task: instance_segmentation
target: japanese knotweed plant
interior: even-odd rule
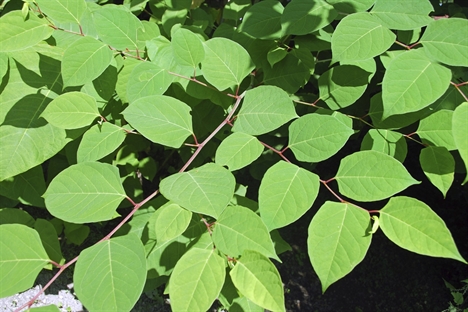
[[[312,207],[320,191],[334,199],[318,207],[307,232],[310,263],[320,279],[323,291],[347,274],[362,261],[378,228],[398,246],[421,255],[449,258],[464,262],[444,221],[421,199],[397,195],[417,183],[404,166],[408,140],[420,143],[420,168],[432,183],[427,192],[439,190],[444,197],[453,183],[456,170],[465,176],[468,159],[468,24],[466,8],[424,0],[351,0],[229,1],[219,10],[199,1],[126,0],[122,6],[102,1],[68,0],[10,0],[3,3],[0,21],[0,195],[0,298],[31,288],[40,270],[59,267],[56,277],[74,263],[74,290],[89,311],[130,311],[146,287],[165,284],[173,311],[205,311],[218,299],[227,310],[233,305],[248,310],[285,311],[282,280],[271,258],[278,262],[288,246],[277,231],[299,219]],[[89,224],[117,219],[116,228],[72,260],[63,258],[58,237],[80,245],[89,233]],[[328,173],[323,163],[335,155],[338,171]],[[34,206],[43,218],[34,218],[19,207]],[[365,207],[378,200],[382,209]],[[261,180],[257,193],[255,180]]]

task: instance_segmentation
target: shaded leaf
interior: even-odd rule
[[[371,150],[378,151],[393,157],[402,163],[405,159],[407,154],[407,146],[405,138],[401,133],[395,132],[390,130],[376,129],[370,129],[363,139],[361,145],[361,150]]]
[[[338,13],[333,6],[322,0],[316,0],[312,1],[306,0],[292,0],[285,8],[281,18],[282,27],[285,34],[302,35],[309,34],[330,24],[334,20]]]
[[[188,227],[192,217],[192,213],[176,204],[167,204],[155,211],[151,217],[151,219],[155,219],[151,223],[154,227],[155,236],[158,244],[168,241],[182,234]]]
[[[53,224],[45,219],[38,218],[35,222],[34,227],[38,233],[41,239],[43,245],[50,259],[57,263],[62,264],[66,261],[62,255],[62,254],[57,233]]]
[[[41,166],[36,166],[23,173],[0,182],[0,194],[6,197],[19,200],[21,203],[37,207],[45,207],[44,200],[41,196],[46,191],[46,184],[44,178],[44,174]]]
[[[263,68],[265,77],[264,78],[264,83],[268,85],[273,85],[278,87],[291,94],[293,94],[306,84],[310,77],[310,68],[300,59],[292,53],[288,53],[284,58],[272,67],[266,66]]]
[[[282,37],[283,33],[281,26],[281,18],[284,8],[280,2],[271,0],[267,0],[256,3],[248,9],[244,16],[239,30],[246,33],[255,38],[267,40],[270,39],[277,39]]]

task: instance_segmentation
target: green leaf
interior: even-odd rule
[[[174,174],[162,180],[160,184],[160,192],[168,199],[193,212],[204,214],[218,218],[227,205],[234,194],[235,182],[234,176],[226,169],[214,163],[208,163],[200,167],[193,169],[188,172]]]
[[[96,161],[108,155],[117,149],[122,144],[126,137],[126,134],[123,128],[114,125],[108,122],[103,122],[105,123],[95,125],[86,131],[83,136],[77,151],[77,161],[78,163],[90,161]]]
[[[390,130],[376,129],[370,129],[368,133],[364,137],[361,144],[361,150],[371,150],[378,151],[393,157],[402,163],[405,159],[407,154],[407,146],[405,138],[401,133],[395,132]]]
[[[236,258],[244,254],[245,250],[254,250],[268,257],[279,260],[276,254],[275,249],[267,228],[260,217],[250,209],[240,206],[228,206],[219,217],[216,223],[212,236],[213,242],[218,249],[223,253],[231,257]]]
[[[453,111],[449,110],[440,110],[421,120],[416,133],[417,133],[425,144],[440,146],[446,147],[449,151],[457,149],[454,139],[452,131],[452,123]]]
[[[166,70],[151,62],[142,62],[133,69],[128,79],[127,92],[128,101],[131,103],[143,97],[157,95],[162,95],[169,87],[173,81],[173,76],[169,74]]]
[[[38,232],[22,224],[2,224],[0,227],[0,236],[2,239],[0,242],[0,279],[2,286],[0,289],[0,298],[8,297],[32,287],[35,280],[41,270],[49,261],[48,256],[42,244]]]
[[[2,52],[0,52],[0,79],[4,79],[3,78],[8,71],[9,67],[9,58],[7,54]]]
[[[395,34],[387,28],[383,26],[377,18],[366,12],[352,14],[345,17],[341,20],[332,36],[331,46],[334,61],[361,60],[372,58],[385,52],[394,42],[396,38]]]
[[[238,297],[234,299],[232,304],[229,308],[229,312],[243,312],[247,311],[252,312],[264,312],[265,310],[251,301],[245,297]]]
[[[188,227],[192,217],[192,213],[176,204],[168,204],[170,205],[165,205],[157,210],[151,217],[155,221],[150,221],[154,227],[155,235],[156,239],[159,244],[163,243],[177,237],[183,233]]]
[[[233,282],[236,287],[243,295],[256,304],[266,309],[273,311],[285,311],[284,294],[282,281],[278,271],[272,262],[265,256],[255,251],[250,251],[248,249],[236,263],[235,267],[231,270],[230,274]]]
[[[328,0],[327,2],[333,5],[335,9],[339,12],[346,13],[353,13],[366,11],[374,4],[375,0],[352,0],[354,1],[350,2],[347,0]]]
[[[71,92],[60,95],[49,104],[41,115],[44,118],[51,124],[59,128],[66,129],[78,129],[87,126],[93,122],[96,118],[100,116],[95,99],[89,95],[79,92]]]
[[[275,86],[260,86],[251,90],[247,91],[237,118],[232,129],[233,132],[242,132],[253,135],[258,135],[266,133],[276,129],[290,120],[297,117],[293,103],[286,92]]]
[[[153,142],[172,147],[177,148],[181,146],[189,135],[193,134],[192,125],[192,121],[190,112],[191,108],[186,104],[175,98],[161,95],[153,95],[136,100],[122,112],[126,120],[137,130],[144,136]]]
[[[216,250],[204,250],[195,248],[187,252],[177,263],[171,276],[169,287],[169,294],[171,302],[171,307],[173,311],[207,311],[219,295],[225,279],[225,261],[217,254]]]
[[[35,312],[58,312],[62,311],[58,308],[58,306],[54,304],[50,304],[50,305],[40,307],[36,307],[30,308],[28,312],[30,311]]]
[[[334,7],[323,0],[316,0],[312,1],[308,0],[292,0],[285,8],[281,18],[282,28],[286,35],[303,35],[311,33],[328,25],[337,17],[338,13],[334,8]]]
[[[127,103],[129,102],[127,95],[127,87],[130,80],[130,76],[136,66],[140,65],[141,63],[140,61],[132,58],[127,58],[122,61],[124,65],[120,69],[118,73],[117,84],[116,82],[115,90],[118,96],[122,102]]]
[[[204,43],[205,51],[205,59],[201,62],[203,75],[207,81],[219,90],[223,90],[240,85],[242,81],[254,68],[253,63],[247,51],[242,46],[235,42],[225,38],[213,38]]]
[[[314,202],[318,194],[320,184],[318,176],[293,164],[282,161],[280,161],[267,170],[261,182],[259,190],[259,208],[261,217],[264,222],[270,231],[273,229],[280,228],[290,224],[298,219],[307,212]]]
[[[261,1],[256,3],[248,9],[243,18],[239,31],[244,32],[255,38],[267,40],[270,39],[278,39],[282,37],[283,33],[281,26],[281,18],[284,8],[280,2],[272,0]]]
[[[420,162],[422,170],[434,186],[436,186],[442,193],[445,198],[447,192],[452,184],[454,178],[455,164],[453,157],[448,150],[444,147],[438,147],[430,146],[421,150],[420,157]]]
[[[372,236],[367,233],[370,222],[368,211],[347,203],[339,203],[327,201],[320,208],[313,218],[309,226],[307,244],[310,261],[322,284],[322,292],[325,292],[329,286],[352,271],[364,258],[370,245]]]
[[[399,246],[412,252],[424,255],[454,259],[462,262],[467,263],[459,253],[451,234],[444,221],[428,206],[424,203],[416,199],[402,196],[391,198],[384,208],[380,210],[380,226],[385,235],[393,242]]]
[[[272,66],[279,62],[287,56],[288,52],[284,48],[280,47],[276,47],[268,52],[267,57],[268,63]],[[259,2],[262,3],[264,2]]]
[[[437,63],[431,62],[425,55],[423,49],[413,49],[397,56],[390,64],[385,73],[382,84],[383,95],[382,93],[384,111],[382,116],[384,119],[392,115],[414,112],[426,107],[435,101],[444,94],[450,84],[452,75],[449,69]]]
[[[190,66],[196,68],[200,62],[204,59],[205,55],[205,51],[203,45],[198,36],[189,30],[183,28],[179,28],[172,36],[172,40],[171,41],[175,59],[180,65],[185,66]]]
[[[71,23],[80,24],[80,21],[83,14],[86,11],[87,7],[85,0],[65,0],[67,1],[59,0],[36,0],[40,8],[41,12],[46,14],[50,18],[55,21],[61,23]]]
[[[18,208],[0,208],[0,225],[5,224],[13,224],[13,223],[25,225],[29,227],[33,227],[35,222],[35,219],[30,216],[27,212]]]
[[[38,218],[35,222],[34,227],[38,233],[41,239],[43,245],[50,259],[62,265],[66,260],[63,258],[59,241],[56,230],[52,223],[44,219]]]
[[[468,20],[460,18],[443,18],[430,23],[424,32],[420,42],[424,46],[424,50],[428,56],[442,63],[453,66],[468,66],[468,40],[466,36],[460,35],[460,32],[466,31],[468,28]]]
[[[462,159],[465,164],[466,171],[468,172],[468,143],[466,139],[466,135],[468,132],[467,122],[468,118],[468,102],[465,102],[458,106],[455,110],[453,114],[452,125],[452,129],[454,140],[460,155]],[[463,183],[464,185],[468,180],[468,173]]]
[[[42,195],[46,189],[46,184],[44,178],[44,174],[41,166],[37,166],[19,175],[12,177],[0,182],[0,194],[6,197],[19,200],[23,204],[39,207],[45,207],[44,201]]]
[[[265,148],[263,146],[256,137],[241,132],[237,132],[232,134],[223,140],[216,151],[215,160],[216,163],[222,166],[227,166],[231,172],[242,168],[250,164],[260,156]]]
[[[320,76],[318,80],[318,84],[320,93],[320,99],[326,102],[329,108],[333,110],[337,110],[354,104],[364,93],[369,82],[369,77],[372,73],[368,72],[357,66],[351,65],[341,65],[332,68]]]
[[[85,36],[71,43],[64,52],[62,64],[62,78],[64,82],[64,86],[78,86],[90,82],[101,75],[109,65],[112,59],[112,52],[107,45],[91,37]]]
[[[120,180],[118,168],[111,165],[102,163],[87,162],[71,166],[61,172],[53,179],[44,195],[46,206],[50,213],[56,217],[69,222],[81,224],[82,223],[96,222],[113,219],[118,216],[115,210],[126,195]]]
[[[264,72],[264,83],[268,85],[273,85],[278,87],[291,94],[293,94],[306,84],[310,77],[310,68],[300,59],[292,53],[288,53],[284,58],[273,66],[274,67],[267,66],[263,68]]]
[[[381,200],[389,197],[405,189],[411,185],[419,184],[420,182],[412,178],[404,166],[399,161],[392,157],[376,151],[361,151],[350,155],[342,159],[335,179],[337,180],[340,192],[344,195],[352,199],[365,202]]]
[[[377,0],[370,13],[379,19],[383,25],[391,29],[404,30],[409,30],[419,28],[432,22],[433,20],[428,14],[434,11],[434,10],[430,1],[410,0],[395,0],[391,1],[383,0]]]
[[[138,29],[144,28],[139,19],[132,13],[116,6],[101,6],[99,9],[93,12],[94,18],[93,18],[99,38],[105,43],[118,50],[124,51],[126,49],[133,50],[138,49],[137,38]]]
[[[134,234],[122,236],[100,242],[82,251],[76,264],[73,278],[74,284],[74,289],[79,299],[87,309],[96,311],[113,310],[130,311],[142,294],[146,279],[146,268],[145,251],[140,239]]]
[[[329,158],[341,149],[345,144],[350,136],[354,133],[353,129],[343,123],[338,119],[331,115],[321,115],[314,113],[305,115],[291,123],[289,127],[289,147],[292,151],[297,159],[301,161],[314,162],[319,162]]]
[[[0,52],[12,52],[25,49],[34,45],[50,37],[54,30],[50,27],[45,19],[40,19],[33,14],[29,14],[27,19],[25,21],[21,12],[16,10],[7,13],[0,18],[0,28],[2,31],[2,35],[0,38]]]

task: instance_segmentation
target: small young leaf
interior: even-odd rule
[[[171,302],[171,307],[173,311],[207,311],[211,306],[218,296],[224,283],[226,271],[225,268],[225,261],[217,254],[216,250],[206,250],[193,248],[184,255],[177,263],[171,276],[169,287],[169,294]]]
[[[468,134],[468,125],[466,121],[468,120],[468,102],[464,102],[456,108],[453,114],[452,125],[452,129],[454,140],[460,155],[465,164],[466,172],[467,170],[467,175],[463,183],[464,185],[468,180],[468,143],[466,137],[467,132]]]
[[[174,174],[162,180],[160,184],[160,192],[168,199],[191,211],[208,215],[217,219],[227,205],[234,194],[235,182],[234,176],[226,169],[214,163],[208,163],[200,167],[193,169],[188,172]]]
[[[392,241],[399,246],[410,251],[420,254],[436,257],[451,258],[462,262],[467,263],[459,253],[451,234],[444,221],[428,206],[424,203],[416,199],[408,197],[401,196],[391,198],[385,207],[380,210],[380,226],[385,235]]]
[[[223,140],[216,151],[215,160],[216,163],[222,166],[227,166],[231,172],[242,168],[250,164],[259,157],[264,149],[263,145],[259,142],[257,138],[241,132],[237,132],[232,134]]]
[[[44,195],[46,206],[50,213],[56,217],[69,222],[81,224],[81,223],[96,222],[112,219],[118,215],[115,210],[126,195],[120,180],[118,168],[108,164],[93,162],[86,162],[71,166],[61,172],[53,179]]]
[[[369,226],[369,216],[368,212],[351,204],[343,203],[339,203],[327,201],[320,208],[313,218],[309,226],[308,233],[308,252],[311,263],[321,282],[323,293],[332,284],[352,271],[364,258],[370,245],[372,236],[366,233]]]
[[[49,262],[49,258],[42,244],[38,232],[22,224],[2,224],[0,227],[0,236],[2,239],[0,242],[0,279],[2,286],[0,289],[0,298],[7,297],[26,290],[32,286],[42,268]]]
[[[431,182],[434,185],[440,190],[445,198],[447,192],[452,184],[454,178],[455,164],[453,157],[448,150],[444,147],[438,147],[430,146],[421,150],[420,159],[421,167],[425,174]]]
[[[375,129],[370,129],[368,133],[364,137],[361,144],[361,151],[366,150],[371,150],[378,151],[393,157],[402,163],[405,159],[407,154],[407,146],[406,141],[402,134],[400,133],[389,130]]]
[[[172,147],[177,148],[181,146],[189,135],[193,134],[192,125],[192,121],[190,113],[191,109],[188,105],[177,99],[168,96],[160,95],[154,95],[138,99],[125,109],[122,113],[127,121],[144,136],[153,142]]]
[[[50,18],[55,21],[61,23],[69,23],[80,24],[80,21],[83,14],[86,11],[87,7],[85,0],[69,0],[65,1],[61,0],[36,0],[42,12],[46,14]]]
[[[133,69],[128,79],[127,91],[126,94],[129,102],[131,103],[143,97],[157,95],[163,95],[169,87],[173,81],[173,75],[168,74],[166,70],[151,62],[142,62]]]
[[[379,19],[382,23],[382,24],[391,29],[404,30],[410,30],[425,26],[433,21],[429,14],[434,10],[430,1],[410,0],[395,0],[391,1],[383,0],[377,0],[370,13]]]
[[[96,244],[82,251],[76,264],[73,278],[74,284],[74,289],[78,297],[85,307],[92,311],[116,310],[130,311],[137,301],[142,293],[146,278],[146,270],[145,251],[140,239],[134,234],[112,238]]]
[[[259,190],[259,204],[260,214],[262,219],[270,231],[274,229],[283,227],[297,220],[311,207],[317,196],[320,184],[318,176],[293,164],[282,161],[280,161],[267,170],[261,182]]]
[[[445,18],[439,19],[429,24],[424,32],[420,42],[424,47],[425,53],[430,57],[442,63],[453,66],[468,66],[468,41],[466,36],[460,35],[460,32],[465,32],[468,28],[468,19],[454,18]]]
[[[427,117],[420,120],[418,128],[416,133],[418,134],[424,143],[437,146],[442,146],[448,149],[449,151],[457,149],[454,139],[452,131],[452,123],[453,111],[449,110],[439,110]]]
[[[247,75],[253,70],[254,66],[249,54],[242,46],[235,42],[225,38],[213,38],[204,43],[205,51],[205,57],[202,63],[202,69],[203,75],[207,81],[219,90],[224,90],[228,88],[238,86]]]
[[[255,38],[267,40],[270,39],[278,39],[283,36],[283,32],[281,28],[281,18],[284,8],[280,1],[267,0],[256,3],[248,9],[243,18],[239,31],[244,32]]]
[[[301,161],[314,162],[319,162],[329,158],[341,149],[347,141],[350,136],[354,133],[353,129],[343,123],[335,117],[331,115],[321,115],[314,113],[305,115],[291,123],[289,127],[289,147],[292,151],[297,159]]]
[[[383,26],[377,18],[366,12],[352,14],[345,17],[341,20],[332,36],[331,46],[334,61],[361,60],[372,58],[385,52],[394,42],[396,38],[395,34],[387,28]]]
[[[154,226],[155,236],[158,244],[161,244],[174,238],[182,234],[188,227],[192,217],[192,213],[176,204],[168,204],[170,205],[165,205],[154,212],[150,220],[151,224]]]
[[[237,261],[235,267],[231,270],[230,274],[233,282],[236,287],[243,295],[256,304],[266,309],[273,311],[285,311],[283,285],[278,271],[272,262],[265,256],[255,251],[246,250],[243,254],[241,258]]]
[[[286,7],[281,17],[282,28],[286,35],[303,35],[311,33],[328,25],[333,21],[338,14],[334,7],[323,0],[316,0],[312,1],[308,0],[292,0]]]
[[[126,135],[123,129],[108,122],[101,123],[101,125],[97,124],[93,126],[85,132],[78,148],[77,153],[77,161],[78,163],[90,161],[96,161],[108,155],[117,149],[122,144],[125,139]]]
[[[112,58],[112,52],[107,45],[89,36],[84,36],[70,44],[64,52],[62,63],[61,65],[62,69],[62,78],[65,86],[78,86],[90,82],[101,75],[111,62]]]
[[[414,112],[426,107],[435,101],[444,94],[450,84],[452,73],[449,69],[437,63],[431,62],[425,55],[423,49],[414,49],[398,55],[390,64],[384,76],[382,84],[382,95],[384,112],[382,116],[384,119],[392,115]]]
[[[100,116],[95,99],[87,94],[80,92],[69,92],[61,95],[56,98],[49,104],[41,115],[45,119],[54,126],[64,129],[78,129],[87,126],[93,122],[96,118]]]
[[[29,14],[28,19],[24,20],[21,11],[15,10],[0,17],[0,28],[2,31],[2,35],[0,38],[0,52],[12,52],[26,49],[50,37],[54,30],[50,27],[45,19],[39,19],[35,14]]]
[[[239,113],[232,129],[233,132],[242,132],[253,135],[258,135],[266,133],[276,129],[290,120],[297,117],[293,103],[286,92],[279,88],[274,86],[259,86],[257,88],[247,91]]]
[[[379,200],[387,198],[405,189],[411,185],[419,184],[420,182],[412,178],[404,166],[399,161],[392,157],[377,151],[360,151],[346,157],[341,160],[340,166],[335,178],[337,180],[340,192],[344,195],[355,200],[366,202]]]
[[[197,69],[198,64],[204,59],[205,53],[203,45],[198,36],[191,31],[183,28],[179,28],[172,36],[172,41],[171,41],[175,59],[180,65],[185,66],[190,66]]]
[[[241,206],[228,206],[219,217],[216,223],[212,236],[213,242],[218,249],[223,253],[235,258],[243,255],[245,250],[254,250],[268,257],[280,260],[277,256],[270,236],[267,228],[260,217],[251,210]]]

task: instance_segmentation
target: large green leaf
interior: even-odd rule
[[[172,33],[172,38],[171,42],[174,54],[175,60],[181,65],[186,66],[190,66],[196,68],[200,62],[204,59],[205,53],[203,45],[201,41],[198,36],[191,31],[183,28],[179,28],[173,35]]]
[[[117,149],[122,144],[126,137],[126,133],[123,129],[108,122],[103,122],[105,123],[95,125],[86,131],[83,136],[77,151],[77,162],[97,161],[111,153]]]
[[[384,153],[393,157],[403,163],[406,157],[407,153],[407,146],[405,138],[401,133],[395,132],[390,130],[376,129],[370,129],[368,133],[364,137],[361,144],[361,150],[372,150]]]
[[[239,30],[246,33],[255,38],[267,40],[270,39],[277,39],[282,37],[281,18],[284,8],[280,2],[273,0],[267,0],[256,3],[248,9],[244,16]]]
[[[256,304],[271,311],[285,311],[284,294],[282,281],[278,271],[272,262],[265,256],[255,251],[251,251],[247,250],[237,262],[234,268],[230,273],[232,280],[235,286],[243,295]]]
[[[297,220],[311,207],[317,196],[320,184],[318,176],[293,164],[282,161],[280,161],[267,170],[261,182],[259,190],[259,208],[261,217],[269,230],[283,227]]]
[[[253,135],[257,135],[266,133],[278,128],[290,120],[297,117],[293,103],[286,92],[275,86],[260,86],[251,90],[247,91],[240,111],[234,124],[232,131],[237,132],[242,132]]]
[[[257,138],[248,134],[240,132],[237,132],[232,134],[223,140],[216,151],[215,160],[216,163],[223,166],[226,165],[231,172],[242,168],[250,164],[260,156],[264,149],[264,146],[259,142]]]
[[[449,151],[457,149],[454,139],[452,131],[452,123],[453,111],[449,110],[440,110],[423,119],[420,122],[416,133],[417,133],[425,144],[440,146],[446,147]]]
[[[2,224],[0,227],[0,236],[2,239],[0,242],[0,283],[1,281],[0,294],[1,298],[7,297],[32,287],[35,280],[42,268],[49,262],[49,258],[42,244],[38,232],[22,224]]]
[[[350,155],[342,159],[340,165],[339,169],[335,177],[338,183],[339,189],[342,194],[352,199],[366,202],[371,201],[375,201],[387,198],[405,189],[411,185],[421,183],[413,179],[406,169],[399,161],[392,157],[383,153],[375,151],[361,151]]]
[[[311,33],[326,26],[332,22],[338,14],[334,7],[323,0],[316,0],[312,1],[308,0],[292,0],[285,8],[281,18],[282,28],[286,35],[303,35]]]
[[[310,261],[322,284],[322,292],[325,292],[329,286],[349,273],[364,259],[371,242],[371,236],[366,232],[369,226],[370,220],[368,212],[351,204],[345,203],[339,203],[327,201],[320,208],[313,218],[309,226],[307,243]]]
[[[174,174],[162,180],[160,184],[160,192],[168,199],[191,211],[208,215],[217,219],[227,205],[234,194],[235,182],[234,176],[226,169],[214,163],[208,163],[200,167],[193,169],[188,172]]]
[[[122,112],[126,120],[137,130],[148,139],[156,143],[176,148],[180,147],[189,135],[193,133],[192,128],[191,109],[188,105],[177,99],[168,96],[160,95],[153,95],[136,100]]]
[[[116,209],[120,203],[126,196],[125,192],[121,183],[118,168],[111,165],[103,163],[91,162],[86,162],[71,166],[61,172],[53,179],[44,195],[46,206],[50,213],[56,217],[71,223],[81,223],[96,222],[113,219],[118,216]]]
[[[44,118],[51,124],[62,129],[75,129],[85,127],[92,123],[93,120],[100,116],[95,99],[87,94],[79,92],[70,92],[61,95],[56,98],[49,104],[41,115]]]
[[[225,38],[213,38],[204,43],[205,51],[205,59],[201,62],[203,75],[207,81],[219,90],[223,90],[240,85],[242,81],[254,68],[253,63],[247,51],[242,46],[235,42]]]
[[[83,85],[88,82],[90,82],[101,75],[111,62],[112,58],[112,52],[107,45],[91,37],[85,36],[75,41],[65,50],[62,63],[62,77],[65,86],[74,86]]]
[[[28,19],[24,20],[22,13],[20,11],[16,10],[7,13],[0,18],[0,27],[2,34],[0,38],[0,52],[12,52],[25,49],[34,45],[45,39],[50,37],[54,30],[50,27],[45,19],[40,19],[33,14],[29,14]]]
[[[393,32],[381,24],[379,20],[367,12],[352,14],[345,17],[341,20],[332,36],[331,45],[333,57],[334,61],[361,60],[372,58],[384,52],[394,43],[396,36]]]
[[[444,221],[428,206],[424,203],[416,199],[402,196],[391,198],[384,208],[380,210],[380,227],[388,238],[400,247],[419,254],[437,257],[451,258],[462,262],[467,263],[459,253],[451,234]]]
[[[151,62],[142,62],[133,69],[128,79],[127,90],[126,94],[129,102],[133,102],[143,97],[157,95],[163,95],[169,87],[173,81],[173,76],[169,74],[166,70]]]
[[[468,31],[468,20],[460,18],[451,18],[447,19],[443,18],[430,23],[424,32],[420,42],[425,48],[424,50],[429,57],[448,65],[455,66],[468,66],[468,37],[460,34],[467,31]]]
[[[19,175],[12,177],[0,182],[0,194],[6,197],[19,200],[21,203],[37,207],[45,207],[44,200],[41,196],[46,191],[46,184],[44,178],[44,174],[41,166],[37,166]]]
[[[468,102],[465,102],[458,106],[455,110],[453,114],[452,125],[452,129],[454,140],[460,155],[465,164],[465,167],[468,172],[468,141],[467,143],[468,123],[467,124],[468,117]],[[464,185],[468,180],[468,173],[463,183]]]
[[[430,146],[421,150],[420,156],[420,160],[421,168],[433,185],[435,185],[442,193],[445,198],[447,192],[452,184],[454,178],[455,164],[453,157],[448,150],[444,147],[438,147]]]
[[[428,15],[434,10],[430,1],[412,0],[395,0],[391,1],[383,0],[377,0],[370,13],[378,18],[382,23],[382,24],[391,29],[408,30],[419,28],[432,22],[434,20]]]
[[[254,250],[268,257],[279,260],[275,252],[274,246],[267,228],[260,217],[250,209],[240,206],[228,206],[219,217],[216,223],[212,236],[215,246],[223,253],[231,257],[236,258],[244,254],[245,250]]]
[[[382,95],[384,112],[382,116],[384,119],[392,115],[414,112],[426,107],[435,101],[444,94],[450,84],[452,75],[450,69],[431,61],[425,56],[424,49],[417,49],[408,51],[397,56],[390,64],[385,73],[382,84]]]
[[[289,143],[288,147],[292,150],[296,158],[301,161],[314,162],[319,162],[329,158],[337,152],[344,146],[348,139],[354,132],[350,126],[343,123],[333,115],[322,115],[314,113],[305,115],[291,123],[289,130]]]
[[[159,245],[165,242],[173,239],[177,237],[183,233],[188,227],[192,217],[192,213],[176,204],[170,203],[172,204],[165,205],[154,212],[151,217],[150,224],[154,227],[155,237]]]
[[[120,7],[114,6],[101,6],[99,9],[93,12],[95,25],[99,38],[105,43],[116,49],[125,51],[125,49],[134,50],[138,48],[137,37],[138,29],[143,28],[143,26],[139,19],[133,14]]]
[[[207,311],[211,306],[218,296],[224,283],[226,271],[225,268],[225,261],[217,254],[216,250],[206,250],[195,248],[187,252],[177,263],[171,276],[169,287],[169,292],[172,311]]]
[[[80,21],[83,14],[86,11],[87,7],[85,0],[38,0],[37,2],[42,12],[46,14],[50,18],[55,21],[61,23],[71,23],[80,24]]]
[[[141,296],[146,280],[146,268],[145,251],[141,240],[134,234],[129,234],[124,236],[117,237],[96,244],[82,251],[76,264],[73,278],[74,284],[74,289],[78,297],[85,307],[92,311],[103,311],[107,310],[118,311],[130,311]]]
[[[326,102],[329,108],[333,110],[338,110],[353,104],[362,96],[366,89],[369,82],[369,77],[373,74],[357,66],[351,65],[341,65],[332,68],[321,75],[318,80],[318,84],[320,93],[320,99]]]

